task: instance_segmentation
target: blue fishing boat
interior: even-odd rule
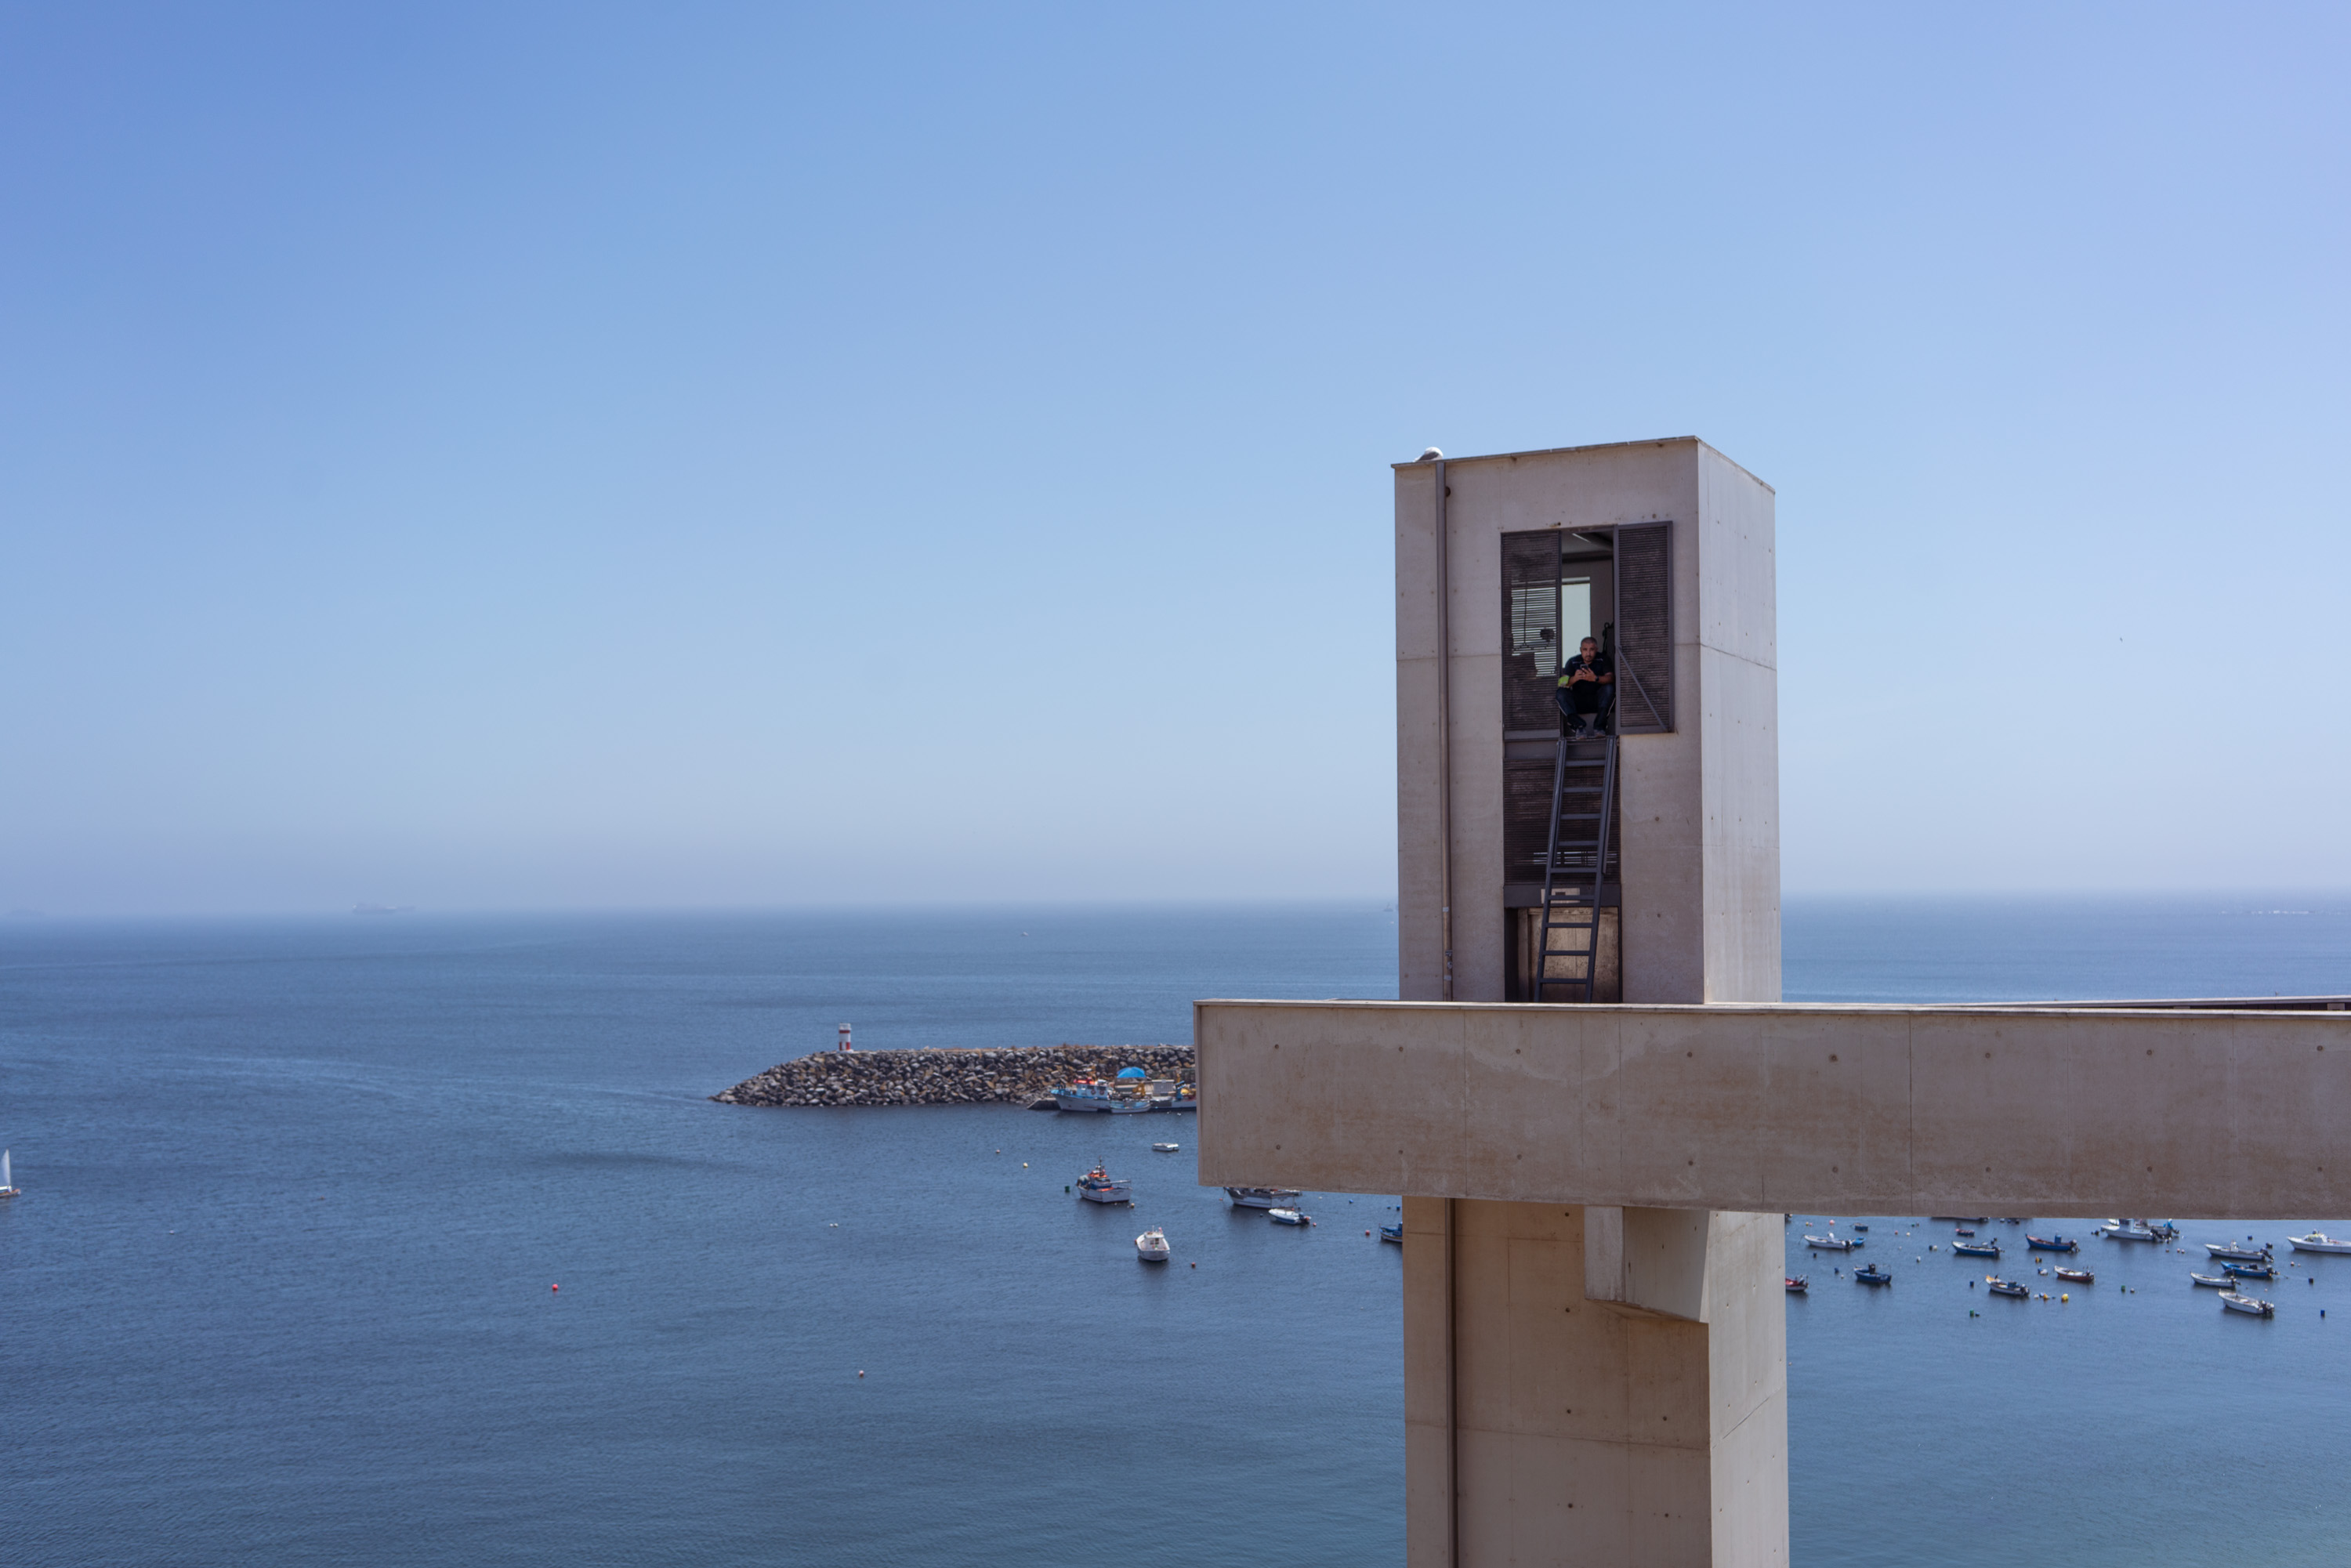
[[[2075,1239],[2059,1236],[2045,1238],[2032,1235],[2028,1232],[2026,1239],[2029,1249],[2046,1250],[2065,1253],[2073,1253],[2079,1251],[2079,1242]]]
[[[2220,1266],[2225,1274],[2237,1278],[2273,1280],[2276,1274],[2273,1264],[2265,1260],[2258,1263],[2252,1263],[2231,1260],[2221,1260]]]
[[[1856,1271],[1853,1278],[1856,1283],[1873,1286],[1888,1284],[1893,1277],[1889,1272],[1871,1264]]]
[[[1384,1224],[1379,1227],[1379,1237],[1382,1241],[1401,1245],[1404,1240],[1404,1228],[1401,1223],[1392,1224]]]

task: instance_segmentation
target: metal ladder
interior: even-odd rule
[[[1541,925],[1535,963],[1534,1001],[1549,1001],[1552,988],[1569,988],[1581,993],[1556,999],[1591,1002],[1595,993],[1602,889],[1607,875],[1608,848],[1617,782],[1618,737],[1612,733],[1598,737],[1604,752],[1598,757],[1571,757],[1571,747],[1580,744],[1562,737],[1557,745],[1550,831],[1545,864]],[[1554,958],[1582,959],[1581,975],[1556,977],[1550,972]],[[1566,941],[1554,946],[1554,932]],[[1571,805],[1594,808],[1570,810]]]

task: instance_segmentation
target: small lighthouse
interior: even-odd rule
[[[844,1052],[853,1051],[851,1024],[844,1022],[839,1026],[837,1049]]]

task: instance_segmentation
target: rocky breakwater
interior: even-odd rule
[[[1195,1052],[1188,1045],[1096,1046],[1065,1044],[1052,1047],[822,1051],[780,1064],[709,1098],[728,1104],[775,1106],[857,1105],[865,1106],[995,1103],[1029,1104],[1075,1079],[1113,1077],[1122,1068],[1141,1067],[1154,1079],[1192,1080]]]

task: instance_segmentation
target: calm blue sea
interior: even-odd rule
[[[282,924],[13,924],[0,927],[0,1128],[26,1196],[0,1212],[0,1563],[36,1564],[1363,1563],[1402,1560],[1398,1253],[1365,1239],[1393,1199],[1317,1196],[1318,1229],[1280,1231],[1196,1186],[1188,1128],[1052,1117],[1001,1107],[758,1112],[703,1097],[853,1025],[863,1047],[1185,1040],[1195,996],[1393,996],[1393,916],[1370,906],[458,920],[402,915]],[[1918,1217],[1873,1218],[1868,1257],[1896,1269],[1894,1287],[1865,1291],[1814,1259],[1811,1297],[1790,1302],[1794,1545],[1801,1563],[1963,1563],[2029,1553],[2093,1565],[2222,1552],[2280,1565],[2351,1561],[2351,1257],[2288,1272],[2276,1321],[2224,1320],[2178,1255],[2092,1242],[2099,1284],[2067,1304],[1987,1301]],[[2127,904],[1792,904],[1786,989],[1797,999],[1993,998],[2351,990],[2351,903],[2242,899]],[[1135,1179],[1134,1214],[1075,1204],[1063,1185],[1098,1156]],[[1128,1238],[1164,1223],[1179,1260],[1164,1272],[1134,1264]]]

